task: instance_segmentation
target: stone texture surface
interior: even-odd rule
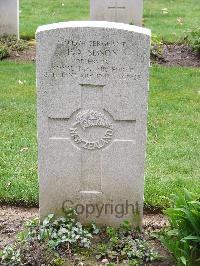
[[[79,214],[79,218],[84,224],[95,220],[98,224],[119,225],[123,220],[128,219],[136,224],[140,223],[142,215],[144,184],[144,168],[146,133],[150,38],[150,30],[120,23],[104,22],[86,22],[80,21],[54,24],[39,27],[36,34],[37,44],[37,81],[38,115],[39,168],[40,184],[40,214],[42,218],[49,213],[55,213],[59,215],[69,207],[75,208]]]
[[[143,0],[90,0],[90,14],[91,20],[101,21],[105,21],[118,22],[132,24],[138,26],[142,26],[143,10]]]
[[[12,34],[17,35],[18,39],[19,37],[19,0],[0,0],[0,35],[5,34]]]

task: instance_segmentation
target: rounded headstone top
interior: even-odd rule
[[[136,26],[123,23],[110,22],[104,21],[71,21],[67,22],[63,22],[50,24],[44,25],[38,27],[36,33],[37,34],[41,32],[53,30],[57,29],[72,28],[84,28],[82,27],[89,28],[99,28],[116,29],[123,30],[127,31],[134,32],[151,36],[151,30],[146,28]]]

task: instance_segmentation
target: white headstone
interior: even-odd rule
[[[0,0],[0,35],[6,34],[10,34],[15,35],[19,38],[19,0]]]
[[[90,0],[90,14],[91,20],[101,21],[105,21],[118,22],[136,25],[138,26],[142,26],[143,10],[143,0]]]
[[[80,21],[54,24],[39,27],[36,34],[37,44],[37,76],[38,118],[39,165],[40,187],[40,213],[42,218],[50,213],[62,214],[63,208],[72,207],[76,209],[79,215],[79,219],[84,223],[95,221],[99,224],[118,225],[124,220],[128,219],[137,224],[141,222],[143,203],[144,177],[145,144],[146,140],[147,100],[149,68],[150,31],[146,29],[124,24],[108,22],[86,22]],[[139,213],[139,220],[133,220],[133,214]]]

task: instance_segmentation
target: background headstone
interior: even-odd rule
[[[19,39],[19,0],[0,0],[0,35],[7,34],[13,34],[17,36]]]
[[[18,39],[19,37],[19,0],[0,0],[0,35],[7,34],[13,34],[17,36]]]
[[[143,10],[143,0],[90,0],[90,14],[91,20],[104,21],[120,22],[130,24],[130,23],[138,26],[142,26]]]
[[[84,223],[95,221],[99,224],[118,225],[124,220],[128,219],[137,224],[141,221],[143,205],[144,173],[147,109],[148,76],[149,68],[150,30],[125,24],[107,22],[86,22],[80,21],[54,24],[39,27],[36,34],[37,46],[38,130],[40,190],[40,210],[41,218],[50,213],[62,214],[63,208],[72,207],[76,209],[79,214],[79,219]],[[133,221],[133,216],[139,212],[138,219]]]

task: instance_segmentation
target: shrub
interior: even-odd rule
[[[16,36],[14,35],[4,35],[0,37],[0,42],[1,44],[6,46],[10,48],[12,50],[19,51],[17,52],[22,51],[28,48],[28,44],[26,40],[20,39],[18,40]]]
[[[186,34],[185,38],[189,43],[192,47],[193,49],[199,53],[200,53],[200,26],[199,28],[191,29],[193,30],[188,30],[187,35]]]
[[[4,58],[9,56],[12,50],[17,52],[22,51],[26,49],[28,49],[28,45],[27,41],[19,39],[21,40],[19,40],[15,37],[17,36],[11,35],[4,35],[0,37],[0,60],[2,60]]]
[[[1,45],[1,42],[0,45],[0,60],[2,60],[2,59],[7,57],[9,55],[9,51],[7,47],[5,45]]]
[[[152,59],[156,60],[160,60],[163,61],[163,42],[161,38],[155,34],[152,34],[151,39],[151,55]]]
[[[170,230],[165,231],[159,236],[162,243],[167,247],[174,257],[178,265],[200,265],[200,202],[198,196],[194,195],[186,190],[185,190],[183,195],[173,196],[173,207],[166,210],[165,213],[168,217],[170,225]]]

